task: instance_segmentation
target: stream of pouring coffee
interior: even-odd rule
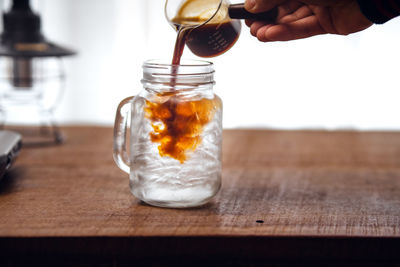
[[[172,62],[173,68],[173,74],[176,74],[178,66],[177,68],[177,66],[180,65],[181,59],[185,46],[186,42],[186,38],[190,30],[189,28],[181,26],[178,26],[177,37],[175,44]]]

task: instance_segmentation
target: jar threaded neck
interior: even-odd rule
[[[215,74],[213,63],[204,61],[195,61],[197,60],[184,61],[179,65],[170,64],[157,60],[148,60],[143,65],[143,77],[142,82],[145,88],[150,88],[155,91],[173,91],[197,89],[210,89],[215,84],[214,77],[214,72]]]

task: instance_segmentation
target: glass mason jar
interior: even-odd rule
[[[121,169],[130,174],[130,184],[131,192],[142,201],[155,206],[181,208],[199,206],[205,204],[219,191],[221,184],[222,116],[222,100],[213,92],[214,78],[213,63],[201,61],[184,61],[178,66],[156,61],[146,61],[143,66],[143,89],[137,96],[125,99],[118,107],[114,131],[114,158],[117,164]],[[126,147],[127,124],[130,114],[129,154]]]

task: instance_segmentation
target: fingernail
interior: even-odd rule
[[[254,10],[255,4],[256,6],[256,1],[254,0],[246,0],[245,5],[245,9],[249,10],[250,12],[253,8]]]

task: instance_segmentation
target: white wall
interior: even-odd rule
[[[245,25],[238,43],[228,53],[211,60],[215,63],[217,74],[216,92],[224,99],[224,113],[225,127],[319,128],[400,129],[400,18],[381,26],[374,26],[363,32],[345,37],[326,35],[298,41],[275,43],[261,43],[251,36]],[[67,60],[68,82],[66,93],[61,105],[57,111],[57,118],[63,123],[83,123],[112,125],[117,104],[124,97],[135,94],[141,90],[141,65],[144,60],[152,58],[171,58],[175,36],[173,29],[168,25],[163,15],[163,0],[40,0],[37,5],[43,16],[44,32],[49,39],[79,50],[79,56]],[[183,57],[195,58],[187,49]]]

